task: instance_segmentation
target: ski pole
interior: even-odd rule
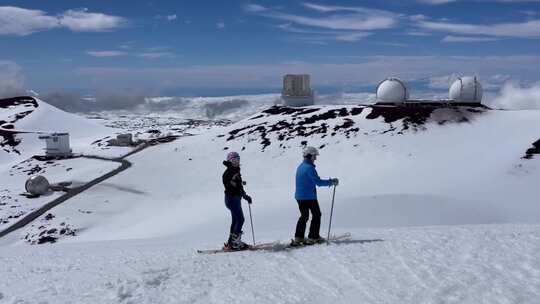
[[[248,204],[250,219],[252,234],[253,242],[254,247],[255,245],[255,241],[254,230],[252,216],[251,208],[251,204]]]
[[[336,189],[336,185],[334,185],[332,200],[331,211],[329,225],[327,237],[327,245],[331,244],[330,243],[330,235],[332,220],[333,212],[335,197]]]

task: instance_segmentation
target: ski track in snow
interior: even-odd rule
[[[0,259],[2,263],[0,291],[6,303],[262,303],[538,303],[540,293],[540,225],[487,225],[483,226],[467,226],[353,230],[353,240],[383,239],[379,242],[341,244],[329,246],[324,245],[279,252],[243,252],[215,255],[202,255],[194,253],[191,244],[184,244],[178,239],[157,239],[149,241],[130,240],[126,241],[71,244],[35,247],[4,247],[0,249]]]

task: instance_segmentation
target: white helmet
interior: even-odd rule
[[[320,155],[319,154],[318,150],[314,147],[310,146],[308,146],[304,148],[303,153],[303,157],[307,157],[309,155],[316,156]]]

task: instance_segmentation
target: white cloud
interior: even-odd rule
[[[370,15],[383,15],[394,16],[395,14],[387,11],[367,8],[363,7],[355,6],[343,6],[329,5],[325,5],[310,3],[302,3],[303,6],[309,9],[323,13],[340,12],[352,12],[365,14]]]
[[[59,21],[56,17],[48,16],[44,11],[25,9],[17,7],[4,6],[0,8],[0,35],[14,35],[23,36],[38,32],[60,27]]]
[[[407,81],[427,79],[436,75],[448,75],[452,73],[458,73],[462,75],[477,75],[482,79],[489,79],[491,75],[504,74],[521,79],[527,79],[538,80],[537,68],[540,64],[540,56],[464,56],[460,57],[416,56],[374,56],[354,58],[352,63],[312,63],[306,62],[248,65],[193,66],[177,68],[124,68],[90,67],[80,69],[79,73],[91,81],[103,86],[130,87],[130,86],[147,87],[158,89],[171,88],[223,88],[274,87],[278,89],[281,85],[283,75],[289,73],[311,73],[314,85],[321,84],[339,86],[356,86],[375,85],[384,78],[391,76],[397,76]]]
[[[339,13],[326,16],[314,17],[284,13],[276,10],[267,9],[260,11],[247,10],[248,12],[258,14],[265,17],[290,22],[297,25],[311,27],[335,30],[355,30],[360,31],[386,29],[393,27],[397,24],[397,15],[391,12],[360,7],[327,6],[304,3],[303,5],[310,9],[325,13],[342,12],[346,13]]]
[[[115,57],[127,55],[127,53],[122,51],[110,50],[106,51],[86,51],[86,55],[87,54],[94,57]]]
[[[501,39],[490,37],[482,37],[462,36],[452,36],[450,35],[445,37],[440,41],[448,43],[462,43],[481,42],[488,42],[500,40]]]
[[[423,37],[430,36],[433,34],[428,32],[418,31],[410,30],[405,33],[406,35],[413,36]]]
[[[414,15],[408,16],[408,19],[412,21],[421,21],[429,19],[430,18],[422,14],[418,14]]]
[[[248,4],[244,6],[244,10],[247,12],[256,13],[265,11],[269,10],[267,8],[261,5],[253,4]]]
[[[489,104],[492,106],[505,109],[540,109],[540,83],[537,83],[530,86],[522,86],[516,83],[512,82],[507,82],[503,87],[498,96]]]
[[[76,10],[69,10],[57,16],[50,16],[45,11],[6,6],[0,6],[0,35],[12,35],[25,36],[36,32],[49,30],[63,27],[78,32],[93,32],[110,31],[127,25],[128,21],[123,17],[107,15],[102,13],[98,13],[90,12],[86,9]]]
[[[108,15],[101,13],[96,13],[90,12],[86,9],[82,9],[80,10],[69,10],[63,13],[60,17],[60,23],[71,30],[78,32],[91,32],[110,31],[126,25],[128,20],[122,17]]]
[[[136,55],[139,57],[149,59],[168,58],[176,57],[174,56],[176,55],[170,52],[143,52],[145,53],[140,53]]]
[[[355,42],[360,40],[371,35],[371,33],[363,32],[358,32],[354,33],[349,33],[337,35],[335,36],[335,40],[339,41],[350,42]]]
[[[118,47],[118,48],[126,50],[132,49],[133,47],[134,42],[125,42],[127,43],[120,44]]]
[[[10,61],[4,61],[0,60],[0,98],[11,97],[24,94],[24,76],[22,75],[20,67],[14,62]]]
[[[170,15],[157,15],[156,14],[155,19],[161,20],[165,20],[171,22],[177,21],[178,17],[176,14],[172,14]]]
[[[454,2],[458,0],[417,0],[418,2],[423,3],[434,5],[444,4]]]
[[[516,23],[481,24],[468,24],[444,22],[421,21],[416,24],[421,28],[427,30],[452,33],[466,35],[482,35],[500,37],[536,38],[540,38],[540,20],[531,20],[526,22]]]
[[[347,31],[317,30],[313,29],[309,29],[296,27],[290,23],[287,23],[276,26],[283,30],[291,33],[302,34],[307,34],[300,37],[301,40],[317,44],[326,44],[327,40],[328,41],[355,42],[360,40],[373,34],[369,32]]]

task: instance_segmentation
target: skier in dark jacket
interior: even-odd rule
[[[317,149],[313,147],[306,147],[303,152],[304,161],[298,167],[296,173],[296,188],[295,195],[301,215],[297,223],[296,228],[295,237],[291,245],[296,246],[307,244],[320,243],[326,241],[319,235],[320,227],[321,213],[317,197],[316,186],[337,186],[340,181],[336,178],[326,179],[321,179],[316,171],[314,162],[319,154]],[[308,238],[304,238],[306,227],[310,211],[312,216]]]
[[[242,197],[250,204],[253,202],[250,196],[246,194],[243,187],[244,183],[241,176],[240,169],[240,155],[236,152],[230,152],[227,156],[227,160],[222,163],[227,167],[227,168],[223,174],[222,179],[225,190],[225,206],[231,211],[232,222],[230,228],[230,235],[225,247],[232,249],[245,249],[249,247],[246,243],[242,242],[241,237],[242,233],[242,228],[244,221],[244,217],[241,202]]]

